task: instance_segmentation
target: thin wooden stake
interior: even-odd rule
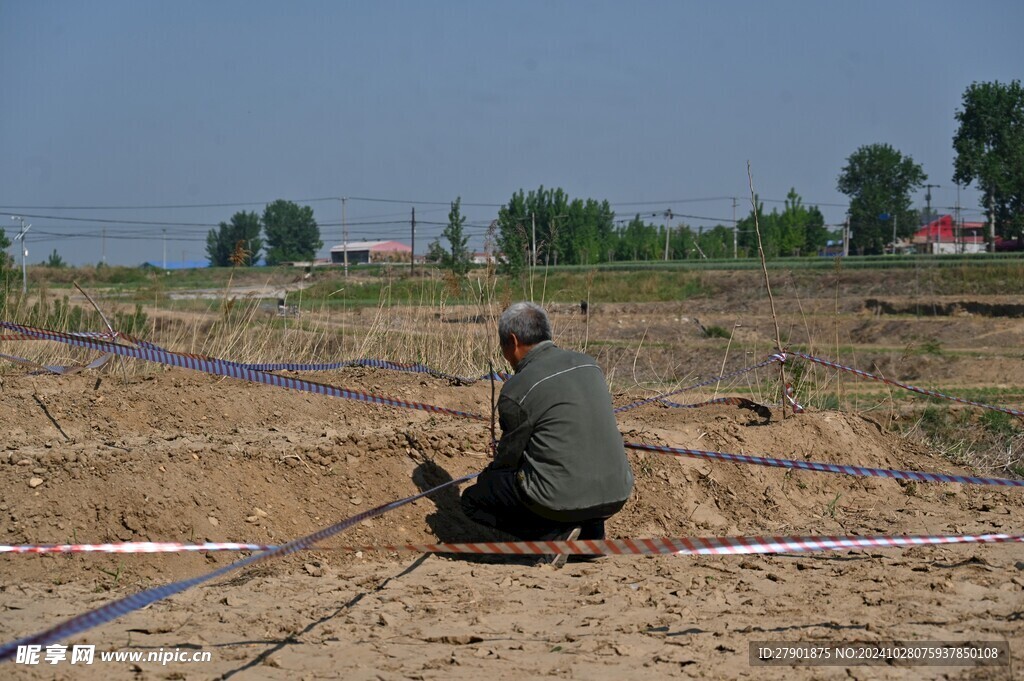
[[[776,334],[777,351],[781,353],[783,349],[781,339],[781,334],[777,316],[763,249],[760,230],[759,231],[758,211],[755,190],[754,192],[750,160],[747,164],[748,182],[750,188],[752,211],[754,218],[755,231],[758,244],[758,248],[773,320]],[[780,374],[782,398],[782,408],[783,420],[785,417],[785,411],[789,396],[787,386],[784,362],[780,362]]]
[[[111,342],[116,342],[117,334],[111,324],[95,301],[91,297],[77,282],[72,282],[76,289],[85,296],[88,301],[94,308],[100,316],[107,328],[110,334],[110,338]],[[119,355],[117,357],[122,373],[124,384],[128,384],[124,358]]]
[[[491,441],[489,446],[491,451],[492,459],[496,457],[496,425],[495,421],[496,415],[495,390],[496,385],[495,376],[495,371],[493,366],[493,362],[489,359],[488,361],[491,390],[490,430]]]

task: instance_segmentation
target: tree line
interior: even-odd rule
[[[586,265],[604,262],[701,259],[744,256],[757,251],[753,217],[739,221],[735,227],[719,224],[709,228],[695,228],[676,219],[671,210],[635,214],[630,218],[618,219],[607,200],[571,198],[560,188],[546,190],[543,186],[528,193],[517,191],[499,212],[498,218],[492,226],[493,241],[507,269],[514,272],[531,265]],[[822,214],[816,207],[805,207],[795,189],[790,191],[785,210],[766,214],[759,204],[758,223],[771,255],[816,253],[829,239]]]
[[[694,228],[676,219],[670,210],[649,212],[618,218],[607,200],[571,197],[561,188],[539,188],[531,191],[517,190],[501,208],[488,229],[486,246],[512,274],[534,265],[590,265],[610,261],[745,257],[758,253],[757,227],[766,257],[816,255],[839,232],[830,232],[818,207],[805,205],[794,187],[781,207],[768,212],[755,196],[754,208],[736,223]],[[952,141],[956,154],[953,181],[962,184],[976,183],[983,195],[982,208],[989,214],[999,238],[1012,238],[1024,233],[1024,92],[1019,81],[1009,83],[974,83],[963,93],[962,108],[954,114],[959,126]],[[912,207],[911,195],[925,186],[928,176],[920,164],[887,143],[861,145],[848,158],[837,179],[837,189],[848,197],[849,252],[880,255],[895,238],[907,238],[919,228],[921,214]],[[212,266],[256,264],[264,247],[266,264],[312,259],[323,244],[311,208],[280,199],[267,206],[262,215],[241,211],[207,235],[207,251]],[[469,269],[471,259],[460,197],[451,204],[448,224],[442,235],[448,246],[435,239],[429,246],[426,259],[461,275]]]
[[[488,231],[486,249],[495,254],[506,271],[517,273],[531,266],[586,265],[617,261],[674,260],[743,257],[756,252],[757,244],[753,213],[733,227],[720,224],[709,228],[695,228],[682,222],[673,223],[672,210],[633,214],[632,218],[618,219],[607,200],[572,198],[561,188],[540,188],[530,191],[518,190],[500,210]],[[816,206],[806,207],[798,193],[792,188],[781,212],[774,208],[769,214],[758,203],[757,218],[767,256],[815,254],[824,247],[829,237],[821,211]],[[437,238],[430,245],[425,259],[457,273],[465,273],[471,260],[458,197],[451,205],[448,225],[442,235],[449,243],[446,249]]]
[[[958,126],[952,142],[955,153],[953,182],[963,186],[975,182],[982,194],[981,207],[991,225],[995,237],[1005,239],[1019,238],[1024,231],[1024,91],[1019,80],[1006,84],[995,82],[973,82],[962,95],[962,108],[954,114]],[[849,222],[852,232],[850,242],[851,252],[880,255],[893,238],[907,238],[920,227],[919,213],[911,207],[910,194],[925,186],[928,176],[920,165],[888,144],[873,144],[860,147],[850,156],[838,179],[838,190],[850,197]],[[935,219],[935,215],[923,215],[924,223]]]
[[[290,201],[279,199],[267,205],[261,216],[255,212],[242,211],[234,213],[229,222],[222,222],[208,233],[206,249],[211,267],[256,265],[263,256],[267,265],[298,261],[312,261],[323,244],[311,207],[299,205]]]
[[[829,231],[818,206],[805,206],[795,188],[790,190],[783,209],[765,213],[763,205],[755,196],[755,207],[732,227],[720,224],[707,229],[672,224],[672,212],[637,214],[627,221],[618,221],[607,200],[572,199],[560,188],[546,190],[543,186],[526,194],[521,188],[500,210],[489,231],[489,240],[507,271],[518,272],[530,265],[587,264],[617,260],[639,260],[741,257],[753,255],[760,245],[767,257],[813,255],[841,233]],[[952,142],[956,153],[953,181],[965,185],[975,181],[983,194],[982,204],[999,238],[1019,238],[1024,231],[1024,92],[1019,81],[1008,83],[973,83],[963,94],[962,109],[954,114],[959,126]],[[850,253],[882,254],[894,238],[907,238],[918,230],[922,215],[912,207],[911,194],[924,187],[928,177],[922,166],[887,143],[864,144],[849,156],[837,179],[837,189],[850,199],[847,221]],[[455,247],[446,254],[437,243],[437,262],[450,267],[461,251]],[[444,236],[453,231],[461,237],[462,231],[450,222]],[[935,216],[925,214],[923,222],[930,222]]]

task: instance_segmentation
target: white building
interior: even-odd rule
[[[370,263],[397,262],[410,262],[412,251],[411,247],[398,241],[360,241],[337,245],[330,248],[331,264],[344,264],[345,256],[347,250],[347,260],[349,265]]]

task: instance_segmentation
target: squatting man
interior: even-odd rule
[[[502,353],[515,372],[503,385],[497,405],[502,434],[493,460],[462,495],[460,503],[467,517],[480,524],[528,541],[546,541],[605,538],[605,521],[621,509],[630,496],[634,480],[618,429],[604,375],[591,356],[558,348],[553,342],[550,322],[543,308],[531,302],[517,302],[506,309],[499,319],[498,334]],[[555,564],[565,563],[562,556]]]

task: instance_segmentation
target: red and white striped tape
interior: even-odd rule
[[[577,555],[720,555],[790,553],[871,548],[887,548],[974,543],[1024,542],[1024,535],[984,534],[967,535],[770,536],[680,537],[635,538],[612,540],[538,541],[378,545],[337,547],[341,551],[354,552],[359,551],[510,555],[572,554]],[[152,553],[272,550],[277,546],[248,543],[214,542],[191,544],[172,542],[125,542],[101,544],[20,545],[0,546],[0,553],[29,554],[68,553]]]
[[[1024,542],[1024,535],[988,534],[978,535],[930,536],[926,535],[892,536],[887,535],[806,537],[793,536],[773,537],[758,536],[746,537],[674,538],[670,537],[608,540],[586,540],[547,542],[505,542],[430,544],[412,544],[385,546],[343,547],[347,550],[406,551],[424,553],[490,554],[513,555],[561,554],[592,555],[720,555],[790,553],[871,548],[888,548],[971,543]]]
[[[276,548],[272,545],[228,542],[208,542],[196,544],[189,544],[177,542],[123,542],[119,543],[79,544],[6,545],[0,545],[0,553],[22,554],[89,553],[167,553],[190,552],[240,551],[260,551]]]

